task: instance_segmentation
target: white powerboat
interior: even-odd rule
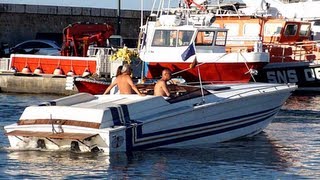
[[[168,98],[150,95],[143,96],[133,95],[93,95],[86,93],[81,93],[32,106],[26,108],[17,123],[4,127],[7,136],[12,150],[69,150],[82,152],[95,151],[101,151],[106,153],[119,152],[127,152],[162,147],[167,148],[190,147],[201,147],[206,144],[221,142],[257,134],[267,127],[296,86],[285,84],[250,83],[244,84],[190,86],[182,85],[170,85],[170,91],[175,93],[175,97]],[[152,85],[139,86],[141,91],[152,92]]]

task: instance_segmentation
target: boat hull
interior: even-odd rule
[[[50,127],[49,125],[42,125],[38,126],[23,126],[25,127],[13,126],[7,128],[9,129],[13,128],[15,130],[8,133],[8,137],[10,144],[10,150],[31,150],[54,151],[64,151],[87,152],[102,152],[108,154],[113,151],[122,152],[126,151],[125,146],[120,146],[124,143],[122,138],[120,142],[117,138],[115,141],[115,137],[125,137],[124,131],[120,131],[113,128],[111,132],[109,129],[101,130],[86,128],[63,127],[64,131],[63,133],[59,132],[54,133],[52,130],[53,129],[59,130],[59,126],[55,125]],[[34,132],[34,128],[37,128],[38,132]],[[79,131],[83,131],[80,134]],[[16,135],[9,135],[14,134]]]
[[[77,88],[78,92],[82,92],[89,93],[94,95],[103,94],[104,92],[110,84],[109,82],[100,80],[93,80],[86,78],[75,78],[74,80],[74,84]]]
[[[66,75],[69,71],[73,71],[74,75],[83,75],[87,71],[94,74],[97,70],[96,66],[97,66],[97,57],[85,57],[63,56],[54,56],[36,55],[14,54],[12,54],[10,60],[11,58],[11,66],[17,70],[17,72],[23,72],[23,70],[26,66],[31,72],[29,73],[35,72],[36,68],[40,68],[42,72],[39,74],[53,74],[58,67],[60,70],[60,75]]]
[[[133,135],[126,138],[132,139],[132,150],[140,150],[158,147],[170,148],[189,147],[202,148],[200,147],[216,143],[227,141],[234,139],[252,136],[260,132],[268,126],[280,109],[281,106],[290,95],[286,92],[280,95],[275,96],[269,95],[264,97],[264,100],[258,103],[248,106],[247,103],[249,104],[256,101],[254,97],[245,99],[241,102],[237,101],[232,101],[219,105],[215,105],[215,108],[210,107],[205,107],[192,109],[192,112],[185,112],[162,121],[156,122],[153,124],[143,124],[139,127],[133,128],[131,134]],[[274,101],[275,98],[281,98],[281,101]],[[248,112],[252,112],[249,115]],[[177,127],[178,123],[180,127]]]
[[[249,82],[252,77],[249,70],[260,70],[267,64],[263,62],[245,63],[205,63],[197,67],[191,68],[190,69],[191,63],[179,63],[177,62],[175,63],[155,62],[147,63],[147,73],[146,78],[160,78],[162,70],[166,68],[170,69],[176,76],[180,76],[188,82],[199,82],[199,76],[198,71],[200,71],[201,79],[203,81],[216,81],[220,83],[241,82]]]
[[[294,83],[299,86],[298,90],[315,91],[320,91],[320,64],[315,64],[307,62],[284,62],[282,63],[271,63],[265,66],[262,70],[257,78],[257,80],[262,81],[260,82],[277,83]]]
[[[204,90],[194,86],[176,86],[177,89],[183,89],[187,94],[168,99],[158,96],[116,95],[95,96],[83,93],[26,108],[17,124],[4,126],[12,149],[70,150],[82,152],[95,151],[101,151],[106,153],[119,152],[127,152],[157,148],[178,148],[189,147],[200,148],[207,145],[255,135],[267,127],[291,93],[296,88],[294,86],[265,84],[249,85],[235,84],[226,86],[205,85]]]

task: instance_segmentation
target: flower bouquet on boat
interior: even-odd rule
[[[121,94],[115,95],[93,95],[86,93],[81,93],[32,106],[26,108],[17,122],[17,123],[3,127],[9,140],[11,149],[16,150],[34,149],[45,150],[70,150],[80,152],[100,151],[105,153],[120,152],[126,152],[156,148],[201,147],[209,144],[226,141],[242,137],[252,136],[262,131],[272,120],[296,86],[287,84],[275,84],[253,83],[241,84],[235,84],[190,86],[186,85],[169,85],[170,92],[176,95],[169,98],[151,95],[139,96],[134,94],[128,95]],[[153,84],[138,86],[139,90],[147,94],[153,94]]]

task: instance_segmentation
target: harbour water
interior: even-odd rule
[[[3,126],[16,122],[26,106],[53,99],[59,96],[10,94],[0,93],[0,179],[107,179],[230,179],[320,179],[320,173],[320,95],[304,96],[306,95],[291,96],[273,122],[269,125],[265,131],[252,138],[245,139],[217,144],[213,144],[210,148],[184,149],[178,149],[174,150],[164,149],[136,152],[129,154],[117,154],[109,155],[90,153],[56,152],[25,151],[11,152],[8,148],[8,141],[4,133]]]

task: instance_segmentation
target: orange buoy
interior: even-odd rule
[[[91,75],[90,71],[86,68],[82,75],[82,77],[85,77]]]
[[[34,74],[42,74],[43,72],[41,68],[42,67],[38,67],[34,70]]]
[[[18,72],[17,71],[16,67],[14,66],[13,66],[9,69],[14,73]]]
[[[63,75],[63,73],[60,67],[58,67],[54,70],[53,74],[56,75]]]
[[[29,67],[27,66],[25,66],[22,70],[21,72],[27,74],[31,73],[31,71]]]
[[[75,74],[73,70],[70,70],[67,74],[67,76],[74,76]]]

